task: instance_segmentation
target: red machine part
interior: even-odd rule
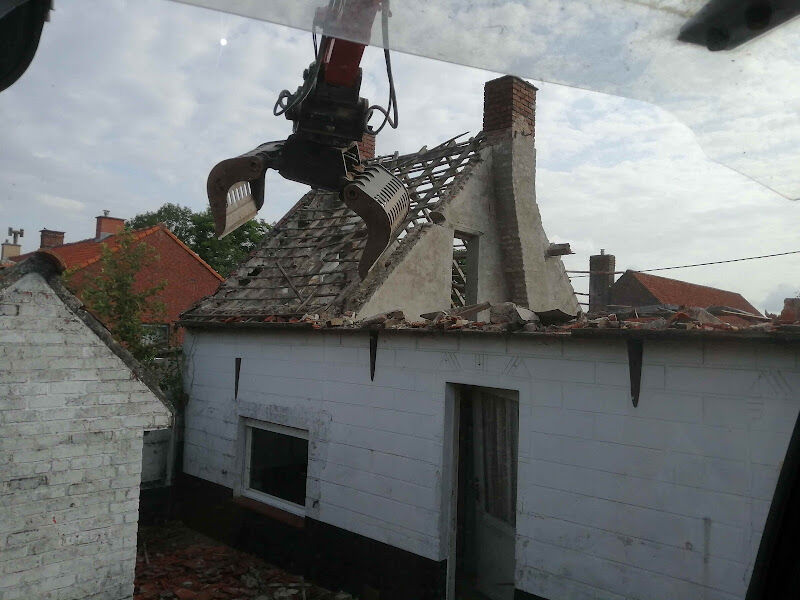
[[[360,63],[366,45],[330,36],[324,36],[321,41],[323,52],[322,65],[326,83],[339,86],[350,87],[356,84]],[[381,4],[381,0],[352,0],[345,2],[338,17],[327,13],[329,9],[320,9],[317,20],[323,22],[335,29],[342,31],[343,35],[349,34],[360,39],[368,38],[376,15]]]

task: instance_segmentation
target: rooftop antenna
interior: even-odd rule
[[[24,236],[24,229],[20,229],[16,230],[9,226],[8,231],[8,235],[13,237],[13,244],[18,246],[18,239]]]

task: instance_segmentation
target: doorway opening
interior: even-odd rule
[[[518,426],[518,391],[463,385],[456,385],[454,452],[455,487],[452,501],[451,535],[456,539],[450,555],[456,567],[452,570],[448,597],[457,600],[513,600],[515,588],[515,550],[517,494]]]

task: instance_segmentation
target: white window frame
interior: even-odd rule
[[[253,489],[249,487],[252,443],[252,429],[259,429],[273,432],[309,441],[309,431],[279,424],[249,419],[244,419],[245,431],[245,447],[244,466],[242,476],[242,490],[241,495],[293,514],[304,517],[306,513],[306,505],[296,504],[287,500]]]

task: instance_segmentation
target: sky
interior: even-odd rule
[[[281,89],[295,89],[314,54],[307,32],[161,0],[73,0],[56,4],[32,67],[13,87],[0,94],[0,232],[24,227],[23,251],[35,250],[42,227],[66,232],[66,242],[94,236],[94,217],[106,210],[124,219],[173,201],[199,211],[206,207],[205,183],[210,168],[221,159],[240,154],[263,142],[287,138],[292,123],[272,115],[272,107]],[[568,269],[587,270],[589,256],[602,250],[615,255],[618,269],[643,269],[800,250],[799,205],[710,159],[693,131],[662,108],[640,101],[534,80],[538,88],[536,114],[537,200],[550,241],[570,243],[575,254],[564,259]],[[481,128],[483,83],[500,74],[394,52],[393,65],[400,112],[399,129],[383,131],[377,141],[377,153],[412,152],[464,132],[477,133]],[[670,271],[662,275],[740,292],[760,310],[779,311],[783,298],[800,292],[800,259],[800,255]],[[278,220],[307,188],[269,173],[263,219]],[[370,47],[365,56],[362,96],[385,105],[388,93],[382,51]],[[573,279],[576,292],[587,292],[586,278]]]

